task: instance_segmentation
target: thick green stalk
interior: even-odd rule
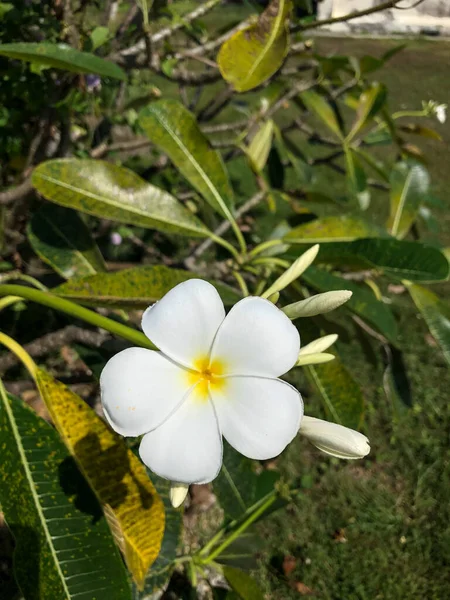
[[[111,333],[138,345],[150,349],[156,349],[152,343],[143,333],[101,315],[93,311],[67,300],[50,293],[28,287],[17,285],[6,285],[0,285],[0,297],[9,296],[21,297],[25,300],[29,300],[59,311],[103,329]]]

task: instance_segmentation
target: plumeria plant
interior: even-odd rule
[[[15,541],[14,571],[7,583],[7,596],[36,600],[116,600],[207,597],[254,600],[265,595],[248,571],[258,547],[245,545],[262,519],[300,499],[303,485],[273,468],[287,446],[309,442],[329,459],[364,459],[371,449],[364,430],[364,395],[351,369],[339,357],[338,335],[350,321],[364,343],[375,344],[385,363],[383,386],[394,411],[408,402],[403,363],[391,290],[409,295],[449,361],[448,308],[428,286],[449,278],[448,253],[436,243],[421,242],[421,233],[433,234],[435,205],[424,156],[409,136],[441,137],[424,119],[446,120],[446,106],[431,100],[418,110],[390,112],[388,90],[373,75],[403,47],[396,47],[381,57],[321,56],[307,33],[322,26],[364,15],[365,10],[322,22],[292,0],[271,0],[262,7],[246,3],[236,23],[237,6],[220,0],[199,3],[131,1],[23,3],[0,3],[0,66],[16,74],[0,92],[5,114],[24,121],[21,136],[8,128],[2,153],[0,204],[4,210],[4,250],[0,276],[1,372],[7,374],[0,386],[0,506]],[[183,536],[183,513],[200,485],[208,485],[219,514],[210,530],[189,546]],[[43,402],[37,412],[28,406],[15,379],[23,366],[33,381]],[[370,212],[374,203],[386,207],[383,223]],[[317,402],[301,400],[303,390],[315,390]],[[24,81],[29,92],[20,94],[22,118],[14,108]],[[379,9],[395,8],[398,0],[382,2]],[[44,25],[36,30],[35,10]],[[22,16],[23,28],[11,27]]]

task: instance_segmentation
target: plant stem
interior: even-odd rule
[[[247,285],[242,275],[237,271],[233,271],[233,275],[237,281],[239,285],[244,297],[246,297],[250,295],[250,293]]]
[[[43,305],[82,320],[92,325],[106,330],[111,333],[145,348],[152,349],[156,348],[148,338],[144,334],[140,332],[72,302],[47,292],[19,285],[0,284],[0,296],[17,296]]]
[[[277,240],[268,240],[258,245],[249,252],[248,256],[252,258],[256,257],[258,255],[268,249],[273,247],[280,246],[284,245],[285,243],[281,240],[275,239]]]
[[[285,269],[289,267],[290,265],[289,261],[285,260],[275,257],[260,257],[252,261],[252,264],[257,265],[264,265],[277,266],[281,267]]]
[[[216,243],[220,245],[229,251],[232,256],[239,262],[240,260],[240,255],[238,251],[228,242],[221,237],[212,232],[209,234],[209,238]]]
[[[31,357],[25,350],[22,346],[13,339],[2,332],[0,332],[0,344],[2,344],[9,349],[12,353],[16,355],[27,369],[30,374],[34,380],[37,366]]]

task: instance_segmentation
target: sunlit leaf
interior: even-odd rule
[[[348,141],[352,140],[370,121],[378,112],[382,107],[386,100],[387,92],[386,88],[383,84],[377,83],[373,83],[369,88],[362,93],[359,99],[357,110],[356,119],[354,124],[346,139]]]
[[[33,172],[32,183],[41,195],[54,203],[99,217],[137,226],[157,229],[164,232],[203,237],[208,235],[208,231],[201,221],[167,192],[148,183],[130,170],[103,161],[84,159],[56,159],[39,164]]]
[[[349,310],[359,316],[370,325],[372,326],[394,344],[397,336],[397,323],[391,311],[388,306],[376,299],[373,293],[367,289],[355,283],[321,269],[314,267],[309,267],[306,272],[302,275],[302,279],[317,291],[322,292],[344,290],[349,290],[354,293],[343,308]]]
[[[393,235],[400,238],[405,236],[416,219],[420,206],[426,199],[429,186],[429,177],[428,172],[424,166],[417,164],[411,165],[402,161],[394,167],[391,173],[391,183],[390,214],[387,225]]]
[[[209,203],[212,207],[226,218],[230,218],[234,206],[233,194],[226,169],[219,153],[212,149],[207,139],[201,131],[194,115],[185,108],[180,102],[169,99],[165,99],[152,103],[140,112],[139,123],[151,141],[167,154],[178,169],[191,184]]]
[[[217,60],[222,76],[239,92],[244,92],[256,88],[276,73],[283,63],[289,48],[288,18],[292,9],[292,0],[272,0],[266,9],[255,23],[244,29],[237,32],[222,45],[218,55]]]
[[[347,147],[345,151],[347,178],[349,191],[351,196],[356,198],[361,209],[361,210],[365,210],[369,207],[371,198],[367,183],[367,176],[358,156],[352,149]]]
[[[360,238],[368,238],[373,237],[386,236],[385,232],[371,223],[360,218],[349,215],[341,215],[320,218],[306,223],[294,228],[282,238],[287,242],[292,243],[317,243],[331,241],[351,241]]]
[[[316,114],[320,119],[339,139],[343,138],[342,130],[339,121],[338,117],[334,109],[324,96],[312,90],[308,90],[300,94],[300,98],[308,110]]]
[[[409,284],[407,287],[416,306],[425,320],[431,333],[439,344],[448,363],[450,363],[450,308],[448,303],[441,300],[436,294],[425,288],[416,284]]]
[[[7,396],[0,381],[0,446],[2,450],[0,469],[0,502],[7,522],[15,538],[16,544],[14,557],[16,578],[23,594],[29,600],[57,599],[100,600],[131,600],[131,594],[125,569],[99,505],[73,460],[60,440],[57,432],[19,399]]]
[[[92,306],[103,306],[119,308],[129,308],[144,309],[163,297],[167,292],[180,283],[198,277],[195,273],[174,269],[161,265],[152,266],[146,265],[108,273],[101,273],[83,278],[69,281],[52,290],[57,295]],[[211,281],[219,292],[225,304],[230,305],[235,303],[242,297],[232,288],[219,282]]]
[[[33,215],[28,225],[28,238],[33,248],[40,258],[49,265],[64,278],[82,277],[106,270],[103,258],[85,223],[75,211],[62,207],[45,204],[40,210]]]
[[[257,132],[250,143],[246,151],[252,166],[257,173],[261,172],[265,167],[272,145],[274,130],[274,121],[269,120],[263,124]]]
[[[64,43],[54,44],[46,42],[32,43],[18,42],[20,43],[0,44],[0,55],[16,60],[20,60],[47,67],[52,67],[76,73],[94,73],[104,77],[108,77],[120,80],[125,81],[127,77],[125,72],[116,64],[87,52],[81,52]]]
[[[147,474],[145,467],[127,446],[123,438],[111,430],[81,398],[45,371],[38,369],[36,375],[39,390],[55,425],[64,442],[91,486],[102,506],[106,507],[106,514],[110,523],[114,525],[116,541],[121,549],[128,567],[138,585],[142,587],[147,571],[158,555],[164,531],[164,509],[163,504]]]
[[[364,397],[361,388],[338,358],[333,361],[325,364],[306,367],[311,379],[319,391],[327,414],[332,421],[354,429],[358,429],[362,421],[364,410]]]

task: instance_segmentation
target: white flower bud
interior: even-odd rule
[[[328,349],[332,345],[336,342],[338,338],[338,334],[331,334],[312,341],[312,342],[302,347],[299,354],[301,355],[310,354],[321,353]]]
[[[329,312],[337,308],[349,300],[352,295],[352,292],[347,290],[340,290],[338,291],[331,291],[312,296],[304,300],[294,303],[282,308],[283,312],[291,319],[295,319],[301,317],[310,317]]]
[[[319,245],[317,244],[309,249],[298,258],[262,295],[263,298],[267,298],[276,292],[280,292],[299,277],[314,261],[319,251]]]
[[[178,508],[184,501],[188,493],[189,485],[181,483],[172,483],[170,491],[170,499],[171,503],[174,508]]]
[[[334,355],[327,353],[312,353],[307,354],[300,354],[295,366],[304,366],[329,362],[335,359]]]
[[[304,416],[301,423],[299,433],[308,439],[313,445],[326,454],[343,459],[359,459],[365,457],[370,451],[370,446],[368,438],[362,434],[349,428],[312,417]]]

